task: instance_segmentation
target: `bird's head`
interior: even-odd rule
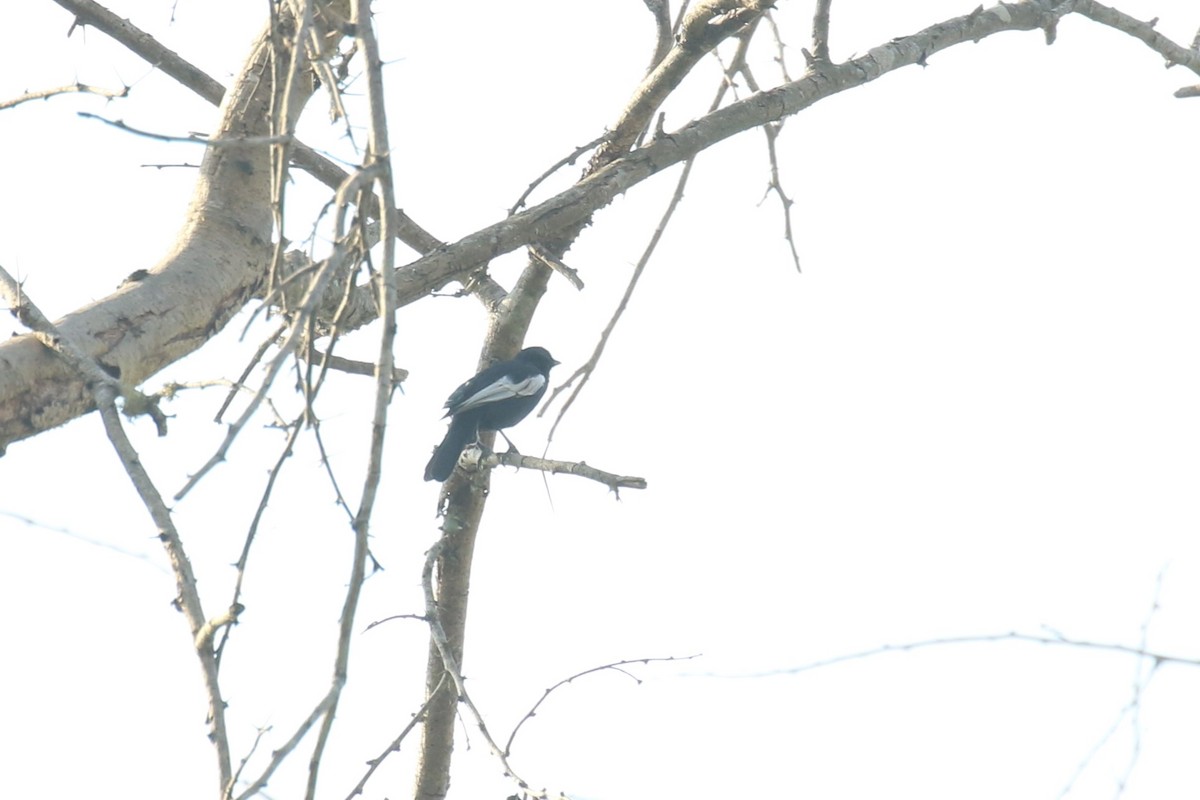
[[[537,346],[524,348],[516,357],[516,358],[527,362],[537,367],[540,371],[547,372],[554,366],[559,364],[544,347]]]

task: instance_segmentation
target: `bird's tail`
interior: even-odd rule
[[[424,477],[426,481],[435,480],[441,482],[446,480],[453,471],[464,448],[477,437],[477,433],[472,420],[466,417],[453,417],[448,430],[442,442],[435,450],[425,469]]]

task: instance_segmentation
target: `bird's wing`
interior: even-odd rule
[[[516,377],[509,375],[503,375],[453,404],[450,408],[450,413],[456,415],[468,410],[515,397],[528,397],[538,394],[546,384],[547,377],[539,373],[530,376]]]

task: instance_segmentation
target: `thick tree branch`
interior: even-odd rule
[[[133,386],[202,345],[255,295],[270,256],[271,224],[268,146],[233,145],[207,148],[184,225],[172,251],[150,270],[138,270],[113,294],[56,322],[64,334],[129,386]],[[30,336],[6,340],[0,350],[0,447],[65,422],[95,408],[81,377],[47,352]],[[271,135],[268,116],[272,86],[262,78],[270,50],[270,35],[266,30],[257,39],[244,66],[224,100],[213,138],[228,140]],[[312,89],[308,86],[296,90],[301,95],[291,111],[298,115]]]

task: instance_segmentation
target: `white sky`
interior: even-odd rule
[[[1170,97],[1191,80],[1133,39],[1070,17],[1049,49],[1038,32],[998,35],[823,102],[787,123],[779,148],[805,272],[792,268],[775,199],[759,204],[768,175],[762,134],[752,131],[703,155],[676,219],[593,380],[559,430],[549,454],[650,480],[615,503],[599,486],[563,476],[550,480],[552,507],[539,474],[499,471],[476,554],[465,675],[494,732],[503,738],[550,683],[610,660],[704,654],[691,662],[634,668],[641,685],[613,672],[583,679],[553,696],[517,738],[513,764],[530,780],[581,798],[732,797],[1113,798],[1196,796],[1197,673],[1167,663],[1143,691],[1135,721],[1123,714],[1148,666],[1122,654],[1014,643],[958,645],[876,657],[798,674],[760,675],[886,644],[1015,630],[1126,644],[1198,658],[1200,419],[1195,215],[1197,102]],[[3,796],[212,797],[216,780],[198,671],[154,530],[92,416],[12,448],[0,462],[0,599],[5,609]],[[639,1],[378,4],[401,206],[447,241],[499,219],[532,178],[613,120],[649,58],[652,20]],[[209,129],[215,111],[93,31],[65,39],[71,18],[51,2],[23,3],[0,59],[0,98],[75,81],[135,88],[124,102],[69,96],[0,112],[0,264],[26,278],[29,295],[54,317],[107,294],[131,271],[155,264],[179,229],[193,173],[139,165],[199,160],[199,148],[150,142],[75,116],[82,109],[169,134]],[[252,775],[325,691],[352,538],[307,438],[288,465],[252,556],[243,615],[223,669],[237,759],[261,726],[274,726],[248,771]],[[436,486],[419,481],[446,394],[474,368],[485,317],[474,300],[427,299],[401,312],[397,362],[412,374],[393,410],[373,552],[387,569],[367,582],[359,624],[419,610],[421,553],[436,539]],[[588,284],[581,294],[556,277],[529,337],[560,359],[560,381],[587,358],[674,186],[674,169],[605,208],[567,257]],[[391,622],[360,635],[319,794],[343,798],[419,705],[427,635],[419,622]],[[235,560],[282,436],[252,429],[176,514],[210,614],[227,602]],[[124,2],[111,6],[226,83],[258,27],[265,4],[179,2],[174,26],[168,3]],[[172,494],[211,454],[224,432],[210,421],[223,396],[212,390],[175,401],[170,437],[157,440],[148,420],[129,426],[160,487]],[[931,0],[921,3],[834,3],[832,51],[840,59],[974,7]],[[355,503],[369,427],[370,383],[353,377],[327,387],[320,406],[339,479]],[[258,342],[235,323],[206,349],[148,383],[236,376]],[[477,735],[457,752],[453,797],[502,797],[513,792]],[[1193,3],[1123,1],[1119,6],[1186,44],[1200,22]],[[666,109],[669,131],[707,106],[718,72],[710,61]],[[406,797],[415,738],[368,783],[366,798]],[[811,4],[780,2],[792,74],[802,72]],[[317,101],[302,133],[308,142],[349,152]],[[305,754],[268,787],[269,797],[298,797]],[[550,421],[529,419],[512,433],[525,452],[539,452]],[[325,201],[299,176],[290,196],[304,237],[303,209]],[[372,353],[374,329],[349,340],[346,353]],[[492,272],[508,285],[522,262],[507,257]],[[760,52],[759,82],[776,80]]]

